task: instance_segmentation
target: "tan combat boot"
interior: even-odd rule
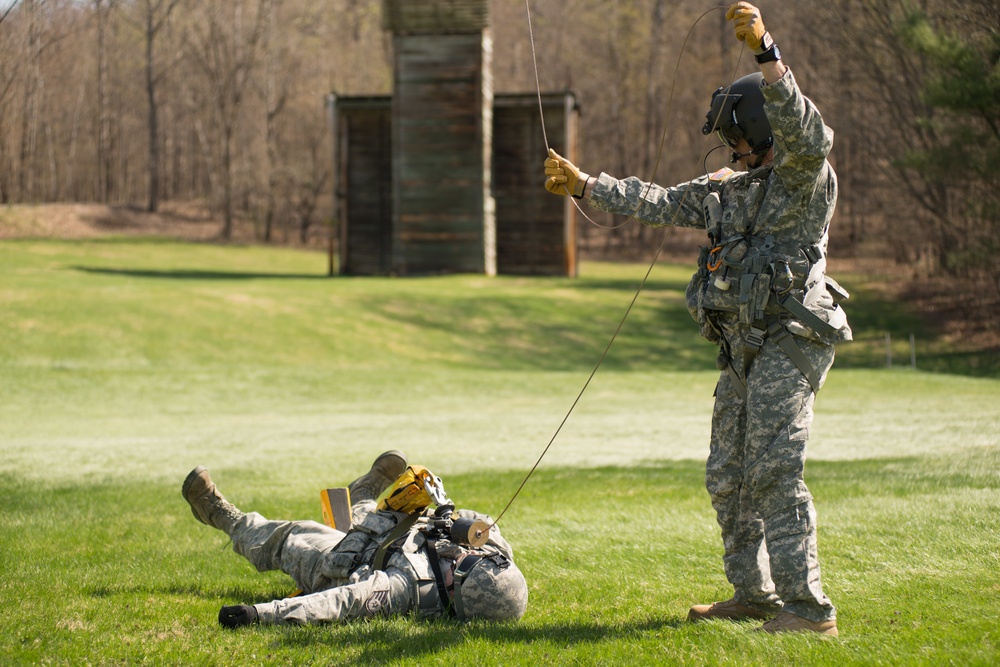
[[[746,606],[732,598],[728,600],[707,605],[694,605],[689,611],[688,620],[693,622],[712,619],[720,619],[736,621],[751,620],[765,620],[774,615]]]
[[[189,473],[182,486],[182,495],[189,504],[196,519],[205,524],[223,531],[230,536],[235,524],[245,514],[229,502],[219,493],[206,468],[199,466]]]
[[[772,634],[790,632],[812,632],[828,636],[839,636],[835,619],[816,622],[784,611],[755,630]]]
[[[391,450],[383,453],[375,459],[369,472],[355,480],[349,486],[351,504],[364,500],[376,500],[406,469],[408,464],[405,454],[396,450]]]

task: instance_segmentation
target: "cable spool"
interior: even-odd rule
[[[483,521],[469,518],[460,518],[453,521],[450,531],[452,541],[463,546],[469,546],[475,548],[482,547],[488,541],[490,532],[490,525]]]

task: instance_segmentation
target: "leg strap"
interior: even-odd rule
[[[762,347],[769,332],[763,328],[765,326],[763,322],[756,322],[750,328],[749,332],[744,336],[744,347],[742,376],[744,380],[743,384],[744,388],[744,395],[746,392],[746,384],[745,379],[747,378],[750,366]]]
[[[745,381],[743,379],[733,366],[731,360],[727,365],[726,369],[734,389],[740,399],[745,402],[747,397],[747,389]]]
[[[725,337],[720,336],[720,352],[717,361],[717,367],[720,371],[725,370],[731,381],[734,390],[742,402],[746,400],[746,383],[734,366],[731,351]]]
[[[743,373],[741,378],[734,368],[731,361],[727,366],[727,370],[742,400],[746,400],[746,378],[752,363],[763,345],[766,338],[770,337],[785,353],[808,380],[814,393],[818,393],[820,386],[820,377],[801,349],[778,319],[774,319],[767,326],[766,330],[758,326],[752,326],[744,338]]]
[[[818,393],[820,386],[820,378],[815,369],[789,333],[779,320],[774,320],[768,327],[767,333],[782,349],[809,381],[814,393]]]

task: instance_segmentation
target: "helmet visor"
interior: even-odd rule
[[[702,133],[706,135],[713,131],[726,146],[734,149],[738,140],[744,136],[744,132],[739,126],[735,111],[737,102],[742,98],[741,94],[731,92],[731,89],[718,88],[713,95],[710,108],[706,115],[706,122]]]
[[[728,125],[728,126],[718,128],[716,133],[720,140],[728,147],[735,149],[739,139],[743,137],[743,134],[737,125]]]

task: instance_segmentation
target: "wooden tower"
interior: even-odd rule
[[[392,97],[331,97],[330,105],[335,136],[335,172],[337,217],[340,223],[340,272],[355,275],[413,275],[456,272],[576,275],[575,210],[565,198],[548,195],[542,186],[541,165],[545,152],[536,94],[503,95],[494,100],[491,65],[492,47],[489,26],[490,0],[383,0],[383,26],[393,34],[395,80]],[[548,133],[554,149],[574,160],[577,106],[571,93],[544,95]]]

